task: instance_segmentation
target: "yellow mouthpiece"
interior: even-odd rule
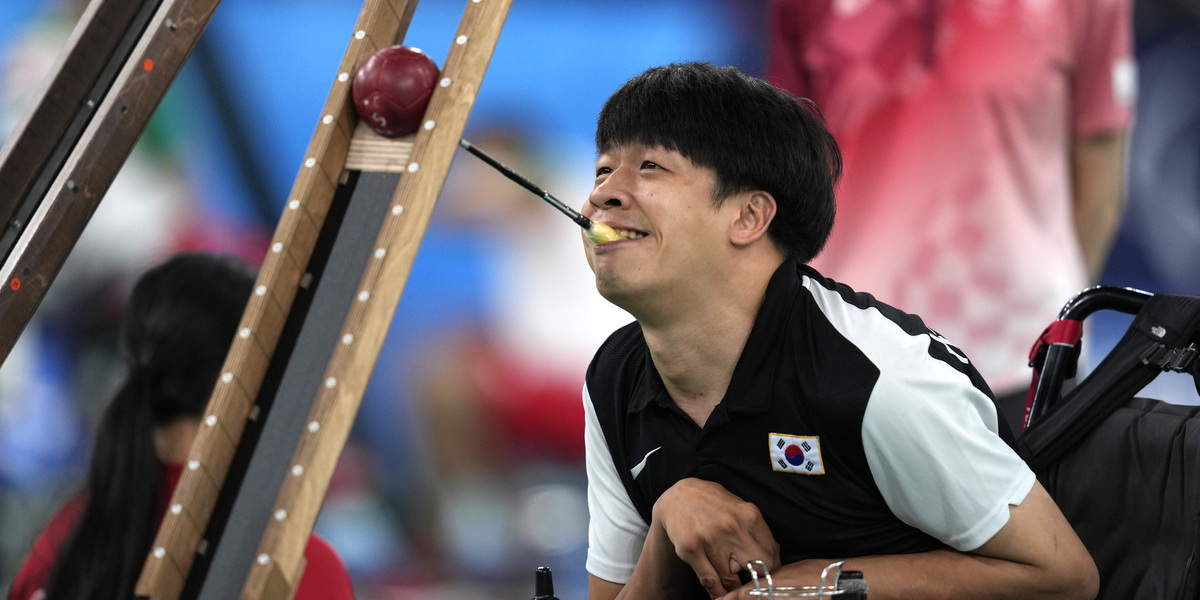
[[[597,244],[602,244],[622,239],[612,228],[599,222],[593,221],[591,227],[584,232],[588,239]]]

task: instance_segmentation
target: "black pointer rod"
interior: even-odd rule
[[[593,242],[599,244],[622,239],[612,228],[602,223],[593,221],[571,208],[556,198],[473,145],[463,138],[459,145],[497,170],[511,180],[537,195],[570,218],[585,230],[585,235]]]

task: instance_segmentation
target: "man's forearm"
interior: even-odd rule
[[[1096,567],[1086,549],[1043,487],[1037,482],[1020,505],[1010,505],[1010,520],[983,545],[968,553],[945,549],[915,554],[859,557],[846,560],[844,568],[863,572],[871,600],[1042,600],[1089,600],[1095,597],[1099,583]],[[833,561],[810,560],[791,564],[779,569],[775,580],[788,581],[787,585],[814,585],[819,579],[820,571]],[[743,594],[741,600],[749,600],[750,596]]]
[[[671,542],[662,527],[652,523],[636,567],[630,580],[615,598],[619,600],[655,598],[683,598],[685,590],[696,589],[689,584],[695,580],[695,574],[688,565],[678,558]]]
[[[938,550],[919,554],[861,557],[844,560],[843,570],[863,571],[870,600],[960,600],[967,598],[974,600],[1058,600],[1089,599],[1093,597],[1087,582],[1058,579],[1036,566],[948,550]],[[776,586],[815,586],[819,582],[821,571],[836,560],[808,560],[786,565],[771,574]],[[746,593],[753,585],[742,588],[739,600],[752,598]]]

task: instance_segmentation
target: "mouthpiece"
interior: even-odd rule
[[[612,228],[602,223],[592,221],[590,227],[585,228],[585,234],[588,239],[597,244],[601,244],[622,239]]]

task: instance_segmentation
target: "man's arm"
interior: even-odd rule
[[[1021,504],[1009,507],[1009,521],[981,547],[967,553],[948,549],[916,554],[848,558],[844,568],[863,571],[872,600],[960,598],[999,599],[1090,599],[1096,596],[1099,579],[1093,560],[1042,485],[1036,483]],[[684,479],[660,498],[654,508],[654,517],[633,576],[627,585],[611,583],[592,576],[589,581],[590,600],[611,600],[618,598],[675,597],[672,593],[692,577],[698,577],[714,597],[735,587],[736,573],[730,559],[741,565],[754,560],[764,560],[778,585],[815,585],[822,569],[839,558],[803,561],[778,568],[778,548],[758,511],[717,484],[697,479]],[[724,600],[749,600],[749,586],[744,586]]]
[[[650,598],[684,598],[687,591],[695,589],[690,583],[696,577],[689,565],[678,558],[674,547],[661,524],[655,519],[648,533],[632,577],[627,584],[612,583],[589,573],[589,600],[645,599]]]
[[[648,536],[648,528],[629,497],[619,476],[613,459],[610,453],[589,392],[585,386],[583,393],[585,416],[585,443],[589,521],[587,569],[589,573],[589,597],[593,600],[613,600],[621,590],[624,584],[614,582],[624,581],[631,577],[639,559],[638,548],[645,548]]]
[[[1124,134],[1113,132],[1106,134],[1075,138],[1072,144],[1072,179],[1074,203],[1073,208],[1076,232],[1090,281],[1097,281],[1101,275],[1118,228],[1124,204],[1123,173]]]
[[[948,549],[908,555],[873,556],[847,559],[843,569],[862,571],[872,600],[920,599],[925,600],[973,598],[982,600],[1093,599],[1098,591],[1099,577],[1091,557],[1053,501],[1040,484],[1036,484],[1021,505],[1010,507],[1009,522],[988,541],[974,551],[960,552]],[[835,560],[809,560],[787,565],[771,573],[776,585],[816,585],[822,569]],[[723,600],[750,600],[748,585]]]
[[[615,600],[625,585],[607,581],[589,573],[588,578],[589,585],[588,587],[589,591],[588,596],[589,600]]]

